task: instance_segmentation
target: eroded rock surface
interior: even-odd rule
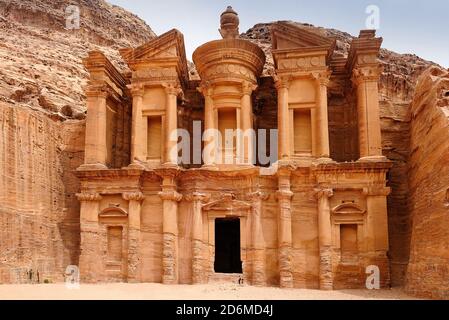
[[[434,66],[425,72],[419,79],[411,110],[411,132],[410,145],[411,153],[409,165],[410,169],[409,179],[410,189],[410,208],[413,221],[413,229],[411,238],[410,259],[407,275],[406,287],[409,293],[429,298],[449,299],[449,164],[449,72]]]
[[[120,8],[112,6],[101,0],[62,1],[48,0],[0,0],[0,231],[0,283],[19,282],[37,281],[39,272],[39,282],[62,280],[65,268],[70,264],[78,264],[79,250],[79,203],[75,196],[79,189],[79,183],[73,172],[84,160],[84,122],[86,107],[83,87],[87,82],[88,75],[81,62],[89,50],[98,49],[106,53],[120,70],[124,68],[116,49],[126,46],[136,46],[154,37],[154,33],[142,20]],[[65,30],[65,8],[71,4],[79,6],[81,17],[79,30]]]

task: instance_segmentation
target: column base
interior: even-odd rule
[[[368,157],[363,157],[356,161],[359,162],[384,162],[388,160],[385,156],[366,156]]]

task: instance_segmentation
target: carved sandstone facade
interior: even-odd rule
[[[220,32],[224,39],[205,43],[194,52],[193,59],[201,79],[192,81],[189,77],[182,33],[173,30],[135,49],[125,49],[120,52],[132,71],[121,75],[100,52],[92,52],[84,62],[92,77],[87,89],[88,103],[85,162],[77,171],[82,186],[78,198],[81,203],[81,245],[80,268],[83,281],[111,281],[179,283],[198,283],[240,277],[247,283],[260,286],[273,285],[288,288],[319,288],[325,290],[365,286],[365,267],[372,265],[379,266],[381,286],[389,286],[388,234],[386,198],[389,193],[386,183],[386,174],[392,165],[382,156],[379,115],[378,81],[381,72],[378,56],[382,40],[371,31],[364,31],[353,41],[349,57],[345,58],[334,55],[335,41],[282,22],[272,25],[272,34],[275,74],[261,77],[266,58],[259,46],[238,37],[238,15],[229,7],[222,15]],[[277,161],[268,168],[258,165],[259,138],[236,135],[231,143],[211,138],[203,141],[193,138],[190,142],[190,163],[173,155],[177,130],[182,129],[194,135],[193,120],[201,121],[202,133],[214,128],[222,134],[227,129],[258,130],[255,109],[263,105],[256,97],[255,90],[264,90],[268,82],[277,96],[278,122],[271,129],[278,129],[278,150]],[[351,103],[344,112],[356,114],[354,136],[358,143],[346,142],[333,143],[329,130],[328,89],[330,85],[343,85]],[[210,150],[198,165],[193,164],[196,149]],[[344,148],[336,162],[330,158],[337,148]]]

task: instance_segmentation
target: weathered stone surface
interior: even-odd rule
[[[406,288],[410,293],[429,298],[449,299],[449,171],[449,71],[434,67],[429,69],[419,78],[411,110],[411,149],[409,178],[410,190],[410,208],[413,220],[413,225],[411,237],[410,258],[407,275]]]
[[[81,11],[81,28],[77,30],[65,30],[65,9],[73,1],[17,1],[1,0],[0,5],[0,216],[0,283],[26,282],[30,270],[33,270],[33,281],[37,281],[37,270],[41,282],[45,280],[61,281],[66,267],[71,264],[79,265],[80,253],[80,234],[79,213],[80,203],[75,195],[79,190],[79,182],[73,171],[83,163],[85,122],[70,119],[84,120],[86,109],[86,99],[83,89],[88,77],[81,60],[89,50],[100,49],[110,56],[119,69],[125,67],[116,49],[125,46],[138,44],[154,37],[154,33],[142,20],[118,7],[112,6],[101,0],[76,2]],[[94,247],[99,239],[95,237],[90,242]]]

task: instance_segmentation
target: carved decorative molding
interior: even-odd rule
[[[281,70],[293,70],[297,69],[304,70],[308,70],[313,69],[319,67],[323,67],[326,65],[325,56],[314,56],[295,58],[280,59],[277,67]]]
[[[182,200],[182,195],[175,191],[163,191],[158,193],[162,200],[174,201],[178,202]]]
[[[220,64],[209,68],[204,72],[204,77],[208,79],[213,78],[219,76],[229,76],[240,77],[243,79],[249,79],[253,81],[257,80],[255,74],[250,69],[240,65],[236,64],[232,64],[228,63],[229,64]]]
[[[142,192],[138,191],[134,192],[127,192],[122,194],[124,200],[131,201],[142,201],[145,197]]]
[[[102,197],[99,193],[77,193],[76,196],[77,197],[79,201],[99,201],[103,198]]]
[[[270,194],[265,192],[259,191],[258,191],[248,194],[247,199],[251,201],[265,201],[269,199],[270,195]]]

